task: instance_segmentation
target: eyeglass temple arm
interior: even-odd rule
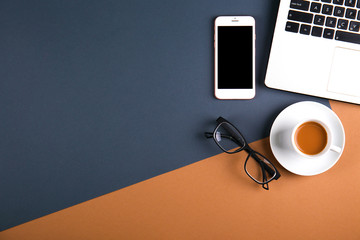
[[[212,138],[213,137],[213,133],[209,132],[205,132],[204,134],[206,138]]]
[[[232,136],[224,134],[220,134],[221,137],[229,139],[233,141],[237,142],[239,141],[235,141],[237,140],[232,137]],[[213,133],[209,132],[206,132],[204,133],[206,138],[213,138]]]
[[[264,170],[265,167],[267,167],[267,165],[265,165],[261,160],[260,165],[262,169],[263,181],[263,182],[267,182],[267,179],[266,174]],[[262,187],[266,190],[270,190],[269,189],[268,183],[264,183],[263,185],[262,183]]]

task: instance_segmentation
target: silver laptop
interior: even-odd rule
[[[360,104],[360,0],[281,0],[269,59],[265,82],[268,87],[283,90],[354,103]]]

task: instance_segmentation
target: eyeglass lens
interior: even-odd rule
[[[265,158],[261,155],[255,152],[252,152],[248,157],[247,162],[246,160],[245,170],[250,176],[252,178],[259,183],[263,183],[270,180],[274,178],[276,174],[276,171],[273,165]]]
[[[229,124],[225,122],[219,125],[214,134],[215,139],[218,144],[224,151],[229,152],[236,152],[239,148],[243,148],[245,145],[245,141],[241,135],[236,128],[235,128],[230,124]]]

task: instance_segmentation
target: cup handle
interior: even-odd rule
[[[341,153],[342,150],[343,149],[337,146],[333,145],[330,147],[330,150],[335,151],[333,152]]]

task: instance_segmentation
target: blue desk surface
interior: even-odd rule
[[[0,3],[0,175],[0,231],[42,216],[195,162],[219,153],[219,149],[203,137],[203,132],[215,128],[215,120],[220,114],[236,124],[250,142],[268,136],[272,122],[281,110],[292,103],[303,100],[319,101],[328,105],[327,100],[269,89],[265,87],[264,80],[279,0],[197,0],[167,1],[163,0],[101,1],[45,1],[5,0]],[[220,15],[252,15],[256,20],[256,67],[257,95],[253,100],[241,101],[217,101],[213,95],[213,20]]]

